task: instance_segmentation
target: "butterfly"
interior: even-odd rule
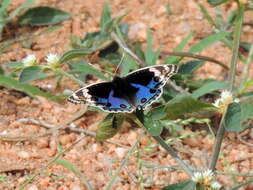
[[[91,106],[98,107],[104,111],[112,113],[125,112],[130,113],[137,109],[144,109],[155,101],[161,96],[163,91],[163,87],[166,83],[169,78],[178,72],[178,66],[170,64],[166,65],[158,65],[142,68],[134,71],[130,73],[124,77],[116,77],[110,82],[104,82],[92,84],[82,88],[73,93],[67,100],[72,103],[77,104],[86,104]]]

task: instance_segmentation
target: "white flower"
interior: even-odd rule
[[[230,91],[226,90],[225,90],[223,91],[222,91],[221,95],[221,99],[224,99],[233,98],[232,93]]]
[[[23,58],[22,62],[24,65],[26,67],[35,65],[37,61],[36,60],[36,56],[34,54],[30,54],[28,55],[24,58]]]
[[[60,63],[59,62],[60,58],[61,57],[56,54],[49,53],[46,57],[45,59],[46,59],[48,65],[52,68],[57,68],[58,67]]]
[[[214,181],[211,183],[211,187],[214,189],[219,189],[223,186],[221,184],[216,181]]]
[[[213,180],[214,175],[212,171],[209,169],[205,171],[202,173],[202,175],[204,180],[208,182],[209,181]]]
[[[213,172],[212,171],[208,169],[208,170],[201,172],[195,172],[193,175],[192,180],[195,182],[201,183],[208,184],[213,180],[214,176]]]
[[[192,181],[197,182],[203,181],[202,180],[202,173],[200,172],[196,172],[193,174]]]
[[[230,91],[226,90],[224,90],[223,92],[222,90],[221,97],[219,99],[215,100],[216,101],[212,104],[216,107],[219,108],[219,112],[224,113],[228,105],[234,102],[237,103],[239,102],[239,99],[235,98],[237,99],[234,99],[232,93]]]
[[[241,99],[238,98],[234,99],[235,104],[236,103],[239,103],[241,101],[239,100]]]
[[[219,107],[219,106],[221,99],[216,99],[214,103],[212,103],[215,107]]]

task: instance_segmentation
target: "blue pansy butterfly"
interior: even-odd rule
[[[151,104],[161,96],[163,89],[162,89],[165,84],[170,77],[177,73],[178,69],[178,66],[170,64],[172,65],[158,65],[147,67],[131,72],[127,76],[123,77],[116,77],[110,82],[104,82],[92,84],[82,88],[73,93],[68,99],[69,102],[76,104],[80,104],[82,103],[101,108],[104,111],[114,113],[122,112],[126,112],[130,113],[136,109],[144,109]]]

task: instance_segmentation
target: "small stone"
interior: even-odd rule
[[[31,156],[30,155],[28,152],[24,151],[19,151],[17,154],[20,158],[27,159]]]
[[[131,131],[127,137],[127,139],[126,139],[129,144],[132,145],[134,144],[137,138],[137,133],[135,131]]]
[[[73,190],[81,190],[81,187],[79,185],[75,185],[70,189]]]
[[[63,145],[65,145],[72,142],[73,138],[71,135],[64,135],[60,137],[60,143]]]
[[[30,103],[30,99],[31,101],[30,97],[27,96],[27,97],[22,98],[17,100],[17,104],[20,105],[29,105]]]
[[[40,182],[40,186],[44,188],[48,187],[50,181],[50,177],[47,177],[43,178]]]
[[[37,140],[37,144],[39,148],[48,148],[49,146],[49,144],[48,139],[44,138],[40,138],[38,139]]]
[[[92,146],[92,151],[95,152],[102,152],[103,150],[102,146],[100,144],[96,143],[95,142]]]
[[[27,189],[30,190],[39,190],[37,186],[36,185],[32,185]]]
[[[116,148],[115,151],[118,157],[121,159],[125,156],[128,150],[129,149],[123,148]]]

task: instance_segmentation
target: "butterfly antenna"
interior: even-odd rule
[[[120,63],[118,64],[116,69],[113,75],[113,79],[114,78],[119,74],[117,74],[121,65],[122,64],[125,57],[125,53],[124,52],[121,58]]]
[[[104,70],[100,69],[102,68],[96,67],[90,63],[86,63],[89,65],[94,69],[100,71],[101,73],[104,72],[108,73],[110,77],[111,76],[115,74],[109,71]]]

